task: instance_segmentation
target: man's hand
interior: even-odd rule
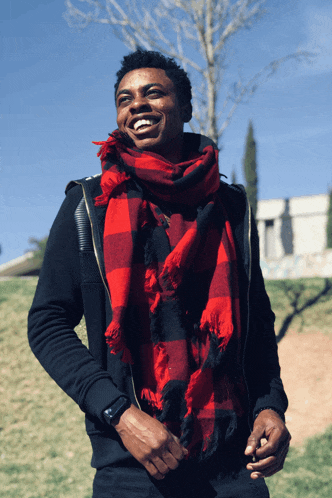
[[[178,467],[179,463],[188,452],[180,443],[178,439],[161,423],[133,405],[121,415],[119,420],[113,424],[126,448],[132,455],[135,459],[139,461],[154,478],[162,480],[169,471]]]
[[[290,434],[280,416],[272,410],[263,410],[256,418],[252,432],[248,439],[245,455],[255,457],[255,462],[247,464],[247,469],[253,471],[250,478],[254,479],[271,476],[283,468],[284,462],[288,451],[291,438]]]

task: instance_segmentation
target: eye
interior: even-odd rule
[[[124,94],[119,97],[117,103],[119,107],[121,104],[126,102],[130,100],[130,96],[125,94]]]
[[[154,98],[158,98],[164,95],[164,91],[163,93],[160,89],[154,88],[147,90],[147,96],[153,97]]]

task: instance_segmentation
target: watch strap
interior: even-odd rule
[[[120,418],[123,413],[130,407],[131,403],[130,399],[128,397],[122,396],[118,398],[106,409],[103,412],[104,417],[108,424],[111,425],[116,419]]]

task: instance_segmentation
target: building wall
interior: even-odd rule
[[[332,277],[332,249],[327,249],[321,253],[298,255],[287,255],[282,258],[273,260],[261,260],[261,266],[264,279],[288,279],[320,277],[325,278]]]
[[[332,271],[330,261],[330,253],[326,251],[327,236],[326,232],[329,197],[327,194],[297,197],[287,199],[278,199],[262,200],[258,202],[257,222],[260,239],[261,257],[264,278],[288,278],[294,278],[294,275],[301,276],[332,276]],[[297,268],[292,272],[292,267]]]
[[[328,204],[329,200],[328,195],[318,195],[314,196],[298,197],[290,200],[291,208],[291,215],[294,221],[294,240],[295,244],[294,251],[295,254],[308,254],[321,253],[326,247],[327,240],[326,231]]]

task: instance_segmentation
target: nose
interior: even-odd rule
[[[131,102],[130,107],[130,112],[133,114],[138,114],[143,112],[147,112],[151,111],[151,107],[148,101],[145,97],[141,95],[137,95]]]

